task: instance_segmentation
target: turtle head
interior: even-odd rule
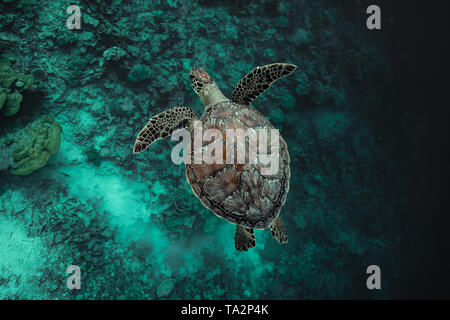
[[[216,83],[212,78],[202,67],[191,69],[189,75],[192,86],[194,90],[200,97],[203,101],[206,107],[219,102],[229,100],[224,97]]]
[[[204,69],[200,67],[201,68],[194,68],[190,70],[190,78],[192,86],[195,92],[200,95],[207,86],[214,83],[214,82],[212,78]]]

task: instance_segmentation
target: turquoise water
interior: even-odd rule
[[[394,143],[381,132],[377,109],[382,100],[380,93],[390,74],[389,64],[376,42],[366,37],[363,20],[365,9],[360,2],[301,1],[289,2],[259,1],[79,1],[82,15],[80,31],[66,29],[67,8],[73,1],[23,1],[2,1],[0,19],[0,52],[14,72],[34,75],[34,82],[28,89],[12,88],[23,96],[19,111],[12,116],[0,115],[0,299],[270,299],[388,297],[397,272],[383,274],[383,291],[369,292],[365,286],[367,265],[376,264],[387,270],[395,270],[398,264],[399,222],[394,212],[393,196],[399,174],[394,157]],[[281,213],[288,231],[289,243],[281,246],[265,231],[255,230],[256,247],[247,252],[237,252],[234,247],[235,226],[216,217],[195,198],[186,180],[184,166],[171,164],[170,153],[175,141],[161,140],[144,153],[133,156],[132,149],[137,133],[151,116],[175,105],[184,105],[203,113],[202,103],[190,86],[188,74],[191,67],[203,66],[218,83],[225,95],[230,96],[234,85],[255,67],[274,62],[292,63],[299,67],[293,74],[277,82],[254,102],[254,106],[271,120],[286,140],[291,156],[291,188]],[[24,176],[11,174],[13,146],[30,138],[22,129],[44,115],[50,115],[62,128],[59,150],[41,167]],[[66,268],[77,264],[81,270],[81,290],[68,290]]]

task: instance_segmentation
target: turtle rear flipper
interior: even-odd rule
[[[286,230],[284,226],[284,224],[280,216],[276,217],[270,226],[271,234],[274,238],[278,240],[278,242],[282,244],[288,242],[288,238]]]
[[[267,89],[269,88],[272,83],[290,74],[296,69],[295,65],[283,63],[273,63],[275,64],[266,65],[261,67],[257,67],[244,77],[234,88],[232,96],[232,101],[245,105],[249,105],[256,98]]]
[[[255,238],[253,229],[246,228],[242,226],[238,225],[237,225],[236,229],[235,240],[235,246],[236,250],[241,251],[248,251],[248,249],[255,247]]]
[[[198,119],[197,115],[193,109],[181,106],[178,106],[167,110],[152,117],[142,130],[139,133],[135,143],[133,151],[135,154],[142,152],[150,146],[154,142],[159,139],[166,137],[176,130],[188,127],[191,121]]]

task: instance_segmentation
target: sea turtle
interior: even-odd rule
[[[285,227],[279,214],[284,203],[289,189],[290,169],[289,165],[290,161],[286,143],[280,134],[279,139],[279,170],[273,175],[263,175],[261,163],[239,163],[234,160],[230,163],[186,163],[186,175],[193,191],[206,208],[210,209],[214,214],[236,225],[235,246],[238,251],[245,251],[255,246],[254,228],[259,229],[270,228],[272,236],[281,243],[287,243],[288,239]],[[203,133],[208,129],[217,129],[227,138],[226,129],[274,129],[273,125],[259,112],[249,105],[275,81],[291,73],[296,69],[295,65],[283,63],[274,63],[253,69],[235,86],[231,100],[224,96],[211,76],[202,68],[194,68],[190,70],[190,78],[193,89],[199,95],[205,106],[204,113],[200,119],[192,108],[176,106],[152,117],[138,135],[133,150],[135,154],[143,151],[157,140],[168,136],[178,129],[187,128],[194,140],[194,122],[200,123]],[[190,152],[194,153],[205,149],[205,144],[199,149]]]

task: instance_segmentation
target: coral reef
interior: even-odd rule
[[[379,133],[384,120],[374,119],[369,111],[378,108],[389,70],[385,58],[362,30],[360,18],[342,4],[324,0],[285,2],[264,0],[235,4],[231,1],[120,1],[79,1],[82,12],[82,30],[68,30],[64,24],[68,16],[64,9],[72,2],[64,0],[28,1],[1,2],[0,49],[20,73],[15,73],[7,60],[0,60],[0,106],[6,115],[17,112],[23,90],[36,78],[43,97],[26,116],[8,118],[16,128],[28,124],[25,129],[1,136],[0,169],[12,166],[11,173],[0,171],[0,242],[8,244],[0,247],[0,298],[98,299],[253,299],[342,298],[358,296],[364,265],[378,263],[388,270],[394,270],[398,264],[399,234],[393,192],[398,175],[388,139]],[[189,84],[188,72],[191,67],[202,66],[212,75],[227,96],[238,81],[255,67],[273,62],[295,63],[299,69],[288,79],[279,81],[254,101],[254,106],[271,120],[286,140],[291,156],[291,189],[281,212],[289,235],[289,243],[280,248],[267,231],[255,231],[256,247],[247,253],[236,253],[233,240],[235,227],[212,214],[195,198],[186,180],[184,166],[171,164],[170,149],[175,143],[168,139],[157,142],[145,154],[133,155],[132,148],[136,134],[150,116],[175,105],[189,106],[201,114],[204,108]],[[79,264],[83,277],[82,290],[68,290],[65,282],[67,265]],[[389,297],[395,273],[386,273],[383,277],[383,291],[364,293],[365,297]],[[360,1],[354,1],[355,10],[364,11]],[[4,235],[12,230],[18,230],[13,238]]]
[[[0,137],[0,148],[2,152],[0,159],[0,170],[4,170],[11,167],[10,172],[14,175],[29,175],[34,171],[44,166],[48,161],[58,150],[60,142],[61,128],[59,124],[53,120],[52,116],[42,116],[36,120],[17,132],[8,134],[6,137]],[[0,57],[0,112],[5,116],[12,116],[18,113],[23,99],[22,93],[33,85],[35,81],[34,76],[14,71],[8,58]],[[45,76],[36,71],[35,74],[39,75],[39,80],[45,80]]]

